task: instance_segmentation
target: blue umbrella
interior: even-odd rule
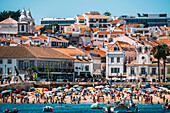
[[[146,83],[144,84],[145,86],[150,85],[150,83]]]
[[[12,90],[7,90],[8,92],[12,92]]]
[[[1,93],[8,93],[6,91],[2,91]]]
[[[64,89],[68,87],[65,86],[61,88],[63,88]]]
[[[167,86],[170,87],[170,85]]]
[[[54,88],[53,87],[52,91],[60,91],[58,89]]]
[[[60,90],[64,89],[61,87],[56,88],[59,90]]]
[[[114,85],[111,86],[116,87],[115,83]]]
[[[161,86],[163,86],[162,84]]]
[[[106,90],[104,89],[101,91],[106,92]]]
[[[36,87],[32,87],[29,89],[34,89]]]
[[[26,93],[26,91],[22,91],[22,93]]]
[[[108,89],[108,91],[112,91],[116,89]]]
[[[81,90],[81,88],[79,87],[75,88],[78,90]]]
[[[147,93],[146,92],[145,90],[139,90],[139,92],[143,93]]]
[[[38,93],[34,93],[36,95],[40,95]]]

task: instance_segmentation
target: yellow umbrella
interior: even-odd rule
[[[64,91],[69,91],[69,89],[64,89]]]
[[[91,87],[87,87],[87,89],[92,90],[97,90],[95,88]]]

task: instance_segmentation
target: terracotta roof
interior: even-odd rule
[[[83,16],[78,16],[78,15],[76,16],[80,19],[85,19],[85,17]]]
[[[99,31],[99,28],[81,28],[81,32],[80,30],[81,35],[86,35],[83,33],[88,32],[92,32],[93,33]]]
[[[111,34],[111,32],[109,31],[100,31],[96,34],[100,35],[101,34],[106,35],[107,34]]]
[[[34,25],[35,29],[40,29],[44,27],[46,25],[35,25],[35,27]]]
[[[158,42],[161,43],[163,42],[165,44],[170,45],[170,39],[158,39]]]
[[[109,23],[114,24],[119,22],[123,20],[114,20]]]
[[[54,37],[57,39],[63,41],[67,41],[67,42],[69,41],[60,37]]]
[[[125,26],[125,28],[128,27],[139,26],[143,24],[126,24],[126,25],[122,25],[119,27],[124,27]]]
[[[83,28],[87,28],[89,26],[85,25],[73,24],[71,25],[73,26]]]
[[[48,36],[46,36],[42,34],[36,37],[32,37],[33,40],[37,39],[41,40],[48,39]]]
[[[114,45],[117,45],[118,49],[121,51],[123,51],[123,50],[126,51],[126,50],[133,51],[132,48],[135,48],[135,46],[134,45],[130,45],[129,43],[126,42],[123,42],[123,41],[116,41],[114,44],[108,44],[107,48],[108,47],[108,49],[109,51],[113,51],[113,47]],[[125,49],[125,50],[124,50]]]
[[[90,60],[86,59],[82,59],[81,58],[73,60],[78,63],[79,61],[79,63],[84,62],[82,63],[90,62]]]
[[[46,25],[36,25],[34,26],[35,28],[34,32],[39,32],[37,31],[45,26]]]
[[[6,19],[0,22],[0,24],[15,24],[19,23],[15,20],[9,17],[9,18]]]
[[[47,47],[37,47],[27,46],[29,47],[23,46],[2,46],[4,47],[0,47],[0,58],[40,58],[55,59],[73,59],[73,58],[64,54],[59,52]]]
[[[0,37],[0,40],[3,41],[9,41],[5,39]]]
[[[81,51],[76,49],[77,48],[51,48],[54,50],[67,54],[72,56],[76,56],[77,54],[77,52],[80,56],[83,55],[83,51],[82,53]]]
[[[88,18],[93,19],[108,19],[112,17],[109,16],[101,15],[97,15],[85,14]]]

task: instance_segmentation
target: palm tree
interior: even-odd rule
[[[50,66],[45,66],[45,71],[48,72],[48,82],[50,80],[51,81],[52,76],[50,72],[53,72],[54,68]],[[49,76],[50,76],[50,77],[49,78]]]
[[[157,45],[153,47],[152,51],[154,58],[158,59],[158,82],[160,82],[160,60],[162,57],[162,45]]]
[[[36,80],[38,71],[36,66],[32,66],[34,67],[27,68],[27,70],[26,70],[28,73],[29,74],[34,77],[32,78],[35,80]],[[33,71],[33,75],[31,74]]]
[[[162,52],[163,65],[163,72],[164,78],[163,82],[165,82],[165,69],[166,63],[167,55],[169,55],[169,48],[167,44],[163,44],[162,47],[161,54]]]

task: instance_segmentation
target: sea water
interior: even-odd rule
[[[59,104],[22,104],[16,103],[18,104],[14,104],[6,103],[8,104],[2,103],[0,103],[0,113],[4,111],[6,109],[12,110],[14,108],[21,110],[17,113],[43,113],[41,112],[45,113],[43,111],[43,107],[48,106],[52,106],[54,110],[54,112],[52,113],[103,113],[103,109],[92,109],[89,107],[93,104],[87,103],[89,104],[84,103],[83,105],[83,103],[79,104],[63,104],[62,106]],[[168,113],[164,111],[163,112],[162,105],[160,104],[155,104],[153,105],[149,104],[145,105],[147,104],[138,104],[138,108],[140,111],[140,113]],[[103,106],[104,106],[104,104],[100,104]]]

